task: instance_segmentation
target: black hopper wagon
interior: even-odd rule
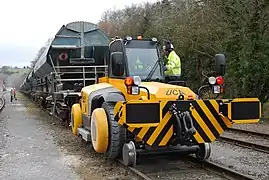
[[[106,76],[108,56],[108,49],[110,40],[107,34],[100,30],[97,25],[89,22],[80,22],[72,22],[62,26],[53,39],[47,46],[45,50],[36,63],[34,67],[23,82],[20,90],[24,93],[31,97],[30,98],[50,111],[52,114],[57,116],[68,123],[70,122],[70,112],[73,104],[79,101],[80,93],[82,88],[88,85],[96,83],[99,77]]]

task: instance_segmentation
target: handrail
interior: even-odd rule
[[[83,78],[69,79],[70,78],[66,79],[60,79],[56,78],[56,80],[61,80],[62,82],[69,81],[83,81],[92,80],[96,80],[96,78]]]
[[[99,68],[104,67],[108,67],[108,65],[92,65],[94,66],[91,65],[89,66],[53,66],[56,68],[84,68],[82,67],[87,68],[93,68],[98,67],[96,68],[101,67]]]
[[[92,81],[96,80],[96,74],[99,73],[106,73],[108,66],[106,65],[88,65],[84,66],[55,66],[53,67],[58,70],[56,71],[51,73],[53,74],[56,74],[57,77],[54,79],[59,82],[74,81],[83,81],[83,82],[84,87],[86,85],[86,81]],[[64,78],[61,76],[65,74],[78,74],[83,76],[79,78]],[[93,77],[88,77],[87,74],[91,74],[95,76]],[[72,71],[72,69],[76,69],[76,71]]]

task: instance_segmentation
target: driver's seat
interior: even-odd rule
[[[131,71],[131,72],[144,71],[144,65],[138,58],[137,56],[136,60],[131,63],[129,67]]]

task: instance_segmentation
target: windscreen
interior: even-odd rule
[[[155,64],[158,60],[158,53],[156,48],[151,48],[153,49],[147,48],[148,49],[138,48],[126,48],[126,53],[128,64],[129,72],[130,76],[140,76],[141,79],[143,79],[147,78],[148,75]],[[151,79],[156,79],[161,78],[160,64],[159,66],[159,63]]]

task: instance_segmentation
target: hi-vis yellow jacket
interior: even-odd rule
[[[138,56],[135,63],[135,70],[140,70],[144,68],[143,63],[139,60]]]
[[[165,75],[168,76],[180,76],[181,74],[181,61],[179,57],[175,52],[174,50],[172,51],[171,51],[167,59],[168,59],[168,61],[166,65],[167,69],[165,72]]]

